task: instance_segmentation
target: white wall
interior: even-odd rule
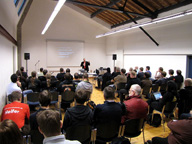
[[[139,29],[135,29],[127,31],[122,33],[107,37],[106,44],[106,48],[107,54],[117,53],[121,50],[124,51],[122,56],[125,58],[119,60],[118,59],[119,63],[124,63],[124,67],[128,70],[128,67],[140,66],[144,66],[150,65],[154,74],[159,66],[166,67],[166,72],[168,72],[168,69],[173,67],[169,62],[163,61],[163,56],[170,55],[169,61],[173,61],[174,59],[174,63],[179,65],[175,65],[174,69],[181,69],[185,78],[186,73],[186,56],[192,54],[192,27],[191,29],[192,21],[192,15],[165,22],[144,27],[144,29],[160,44],[157,46]],[[162,60],[163,64],[159,65],[159,59],[152,59],[144,65],[143,64],[142,58],[139,58],[140,54],[142,56],[155,55]],[[179,56],[183,57],[181,65],[180,60],[176,58]],[[127,61],[129,56],[131,56],[132,60]],[[151,64],[151,62],[152,61],[155,63]]]
[[[35,69],[35,63],[40,59],[40,63],[36,66],[36,70],[42,67],[46,68],[49,70],[56,70],[58,71],[60,67],[47,67],[46,60],[46,40],[50,39],[55,40],[61,40],[80,41],[84,41],[84,57],[91,63],[90,70],[94,71],[97,68],[101,66],[106,67],[106,63],[105,44],[105,39],[97,39],[94,37],[98,34],[102,33],[107,29],[102,27],[94,21],[77,12],[66,6],[64,6],[58,14],[46,33],[42,36],[41,33],[57,1],[48,1],[45,3],[42,1],[37,0],[33,2],[22,28],[22,57],[24,56],[24,53],[30,53],[31,58],[28,62],[29,66],[29,72]],[[70,67],[72,72],[72,73],[77,72],[80,67]],[[25,66],[26,61],[22,58],[22,65]],[[54,59],[51,56],[50,59]],[[67,67],[63,66],[65,70],[65,68]],[[79,64],[80,66],[80,61]]]
[[[10,82],[10,77],[17,68],[17,47],[16,47],[9,41],[4,37],[1,34],[0,36],[0,59],[1,57],[0,65],[1,69],[0,74],[1,75],[0,80],[0,89],[1,87],[0,94],[0,115],[3,107],[4,107],[5,103],[6,92],[7,86]],[[12,0],[1,0],[0,3],[0,23],[6,30],[11,35],[16,39],[16,29],[19,18],[17,15],[17,8],[15,8],[14,3]]]

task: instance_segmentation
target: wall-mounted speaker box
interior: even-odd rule
[[[115,60],[117,59],[117,55],[115,54],[114,53],[112,59]]]
[[[24,58],[25,60],[29,60],[30,58],[30,53],[24,53]]]

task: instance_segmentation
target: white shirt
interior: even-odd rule
[[[22,93],[22,92],[21,88],[17,86],[17,83],[15,83],[12,82],[8,85],[7,90],[7,96],[13,92],[14,91],[18,91]]]

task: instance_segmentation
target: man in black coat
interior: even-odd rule
[[[86,61],[84,57],[83,62],[82,60],[80,67],[81,65],[82,69],[86,70],[88,73],[89,71],[90,62]]]

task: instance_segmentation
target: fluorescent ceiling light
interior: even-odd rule
[[[59,0],[56,6],[49,19],[43,30],[41,34],[44,35],[42,34],[46,34],[45,33],[53,21],[56,16],[60,10],[61,8],[64,4],[66,0]]]
[[[178,18],[184,16],[192,14],[192,9],[190,10],[189,10],[182,12],[167,16],[166,16],[162,18],[157,18],[153,20],[145,22],[144,22],[140,24],[130,25],[132,26],[122,28],[117,30],[107,32],[103,34],[97,35],[96,38],[98,38],[110,35],[121,32],[129,30],[136,28],[141,27],[152,24],[156,23],[154,24],[169,20]]]

